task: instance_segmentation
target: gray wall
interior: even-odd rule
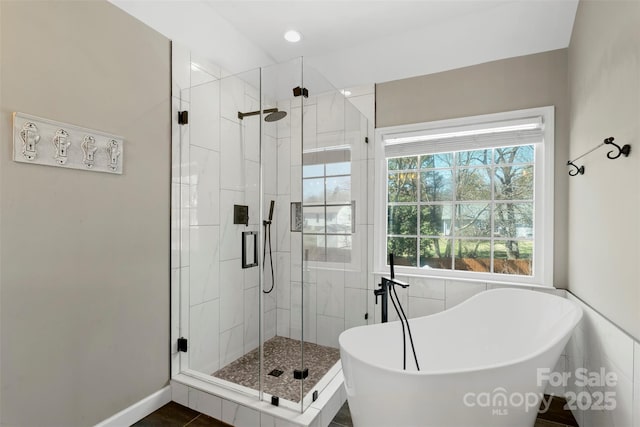
[[[570,151],[572,156],[577,156],[594,147],[606,137],[614,136],[620,144],[629,143],[633,146],[630,157],[611,161],[606,158],[607,148],[602,148],[579,161],[585,166],[585,175],[569,179],[569,290],[581,298],[636,338],[640,340],[640,288],[639,271],[640,249],[640,133],[640,1],[581,1],[578,8],[569,51],[570,111]]]
[[[2,124],[0,163],[0,240],[1,359],[2,383],[1,424],[9,426],[75,426],[95,424],[165,386],[169,378],[169,207],[170,149],[170,41],[105,1],[59,1],[51,2],[1,1],[1,85],[0,120]],[[124,175],[111,175],[11,162],[11,114],[13,110],[122,135],[125,141]]]
[[[552,105],[555,105],[555,168],[554,223],[555,233],[554,256],[554,286],[562,288],[567,287],[567,171],[569,111],[567,97],[567,49],[497,61],[439,73],[384,83],[376,85],[376,127],[382,127],[447,119]]]

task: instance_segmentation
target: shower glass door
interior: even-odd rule
[[[280,406],[303,412],[313,401],[314,391],[319,395],[340,370],[338,336],[345,329],[367,323],[368,237],[372,229],[368,199],[369,164],[372,160],[372,148],[365,142],[369,123],[347,98],[300,59],[221,78],[191,63],[191,87],[183,92],[181,110],[189,110],[189,124],[181,129],[181,175],[179,188],[182,228],[180,283],[181,318],[180,335],[188,339],[188,351],[181,354],[182,372],[269,402],[276,396]]]
[[[189,224],[187,237],[182,252],[187,259],[182,279],[182,306],[187,308],[182,320],[182,329],[188,339],[188,373],[203,379],[227,386],[241,392],[258,397],[260,364],[260,312],[261,286],[257,253],[261,229],[260,188],[260,70],[219,78],[202,71],[197,64],[191,64],[191,89],[184,99],[189,113],[189,140],[182,148],[183,164],[188,165],[183,184],[183,195],[188,201],[186,220]],[[255,115],[244,115],[256,111]]]
[[[307,94],[302,101],[302,145],[299,153],[300,174],[296,178],[301,180],[301,290],[300,294],[302,337],[304,342],[303,367],[310,372],[303,389],[303,409],[312,404],[316,390],[320,395],[339,370],[339,335],[347,328],[367,324],[368,228],[367,222],[368,200],[367,195],[369,145],[366,140],[368,129],[368,121],[347,99],[342,92],[333,87],[321,74],[311,67],[304,65],[304,85]]]

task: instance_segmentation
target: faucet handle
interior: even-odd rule
[[[375,289],[374,291],[375,299],[375,303],[377,306],[378,302],[378,296],[384,295],[385,292],[384,289],[380,288],[382,289]]]

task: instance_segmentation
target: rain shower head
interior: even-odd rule
[[[286,117],[287,113],[284,111],[279,111],[276,109],[277,110],[265,116],[264,120],[267,122],[273,122],[278,121]]]
[[[266,115],[264,119],[267,122],[274,122],[280,120],[288,114],[284,111],[279,111],[278,108],[272,108],[270,109],[266,109],[261,112]],[[244,117],[258,115],[260,114],[260,110],[256,110],[258,111],[253,111],[245,113],[241,112],[238,112],[238,119],[242,120]]]

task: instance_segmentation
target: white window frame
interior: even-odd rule
[[[536,108],[406,125],[395,126],[376,129],[375,164],[374,229],[374,272],[388,275],[387,256],[387,185],[388,173],[384,142],[393,138],[410,137],[421,134],[445,133],[476,128],[481,129],[491,123],[523,119],[538,116],[542,117],[544,142],[535,145],[534,182],[534,230],[533,275],[527,276],[440,269],[423,269],[415,267],[396,266],[394,270],[397,274],[445,279],[478,281],[487,283],[533,285],[553,287],[554,183],[554,106]]]

